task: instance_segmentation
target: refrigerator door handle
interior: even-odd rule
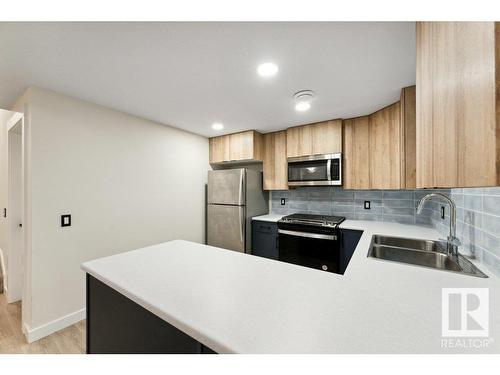
[[[244,169],[242,169],[239,181],[239,204],[240,204],[245,201],[243,201],[243,186],[245,177],[245,173]]]
[[[242,210],[241,211],[242,214],[240,220],[241,220],[240,227],[240,240],[243,245],[243,248],[245,248],[244,239],[244,235],[245,217],[245,211],[244,209]]]

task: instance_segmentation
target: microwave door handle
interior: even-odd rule
[[[327,162],[327,180],[330,181],[332,180],[331,171],[331,159],[328,159]]]

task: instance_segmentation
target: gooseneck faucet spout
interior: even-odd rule
[[[449,234],[447,240],[447,250],[448,254],[456,256],[458,255],[458,248],[461,244],[459,239],[456,236],[456,207],[454,202],[450,198],[445,195],[438,193],[429,193],[421,198],[418,205],[417,210],[417,214],[420,214],[425,203],[432,198],[439,198],[445,201],[449,205],[450,209],[450,221]]]

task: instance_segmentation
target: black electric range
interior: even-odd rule
[[[343,272],[340,266],[341,247],[340,231],[338,227],[346,218],[337,216],[302,214],[293,214],[284,217],[278,221],[279,260],[286,262],[330,272],[339,273]]]

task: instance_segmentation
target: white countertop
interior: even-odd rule
[[[251,219],[253,220],[262,221],[275,222],[279,221],[285,215],[281,214],[264,214],[266,215],[256,216]]]
[[[344,276],[181,240],[172,241],[84,263],[81,268],[205,345],[220,353],[485,353],[489,352],[500,353],[500,280],[481,266],[481,270],[492,277],[486,279],[366,258],[372,234],[381,234],[434,239],[439,236],[434,229],[409,225],[364,221],[347,220],[340,226],[344,228],[365,230]],[[489,288],[490,300],[490,337],[492,341],[486,349],[441,348],[441,291],[443,287]]]

